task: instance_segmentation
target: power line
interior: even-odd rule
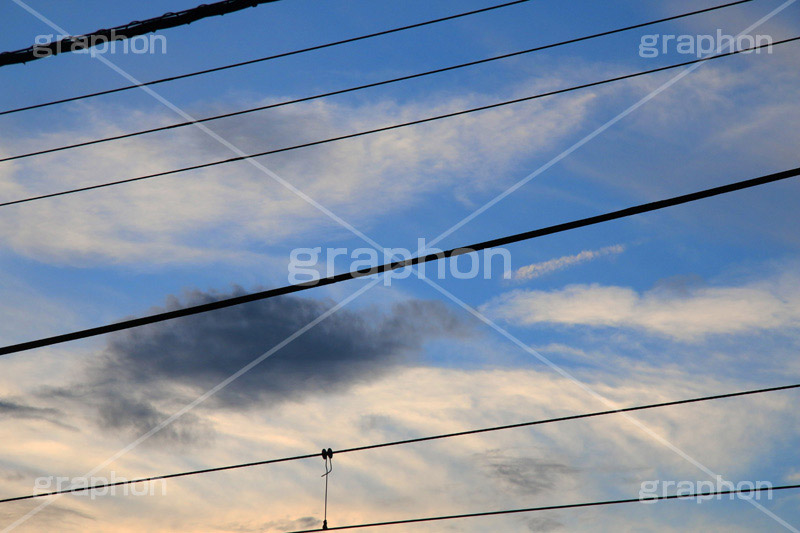
[[[624,209],[499,238],[448,250],[415,257],[407,260],[387,263],[373,268],[365,268],[306,282],[219,300],[212,302],[91,328],[6,346],[0,348],[0,356],[91,337],[169,320],[304,291],[316,287],[331,285],[348,280],[379,274],[415,265],[462,255],[486,249],[510,244],[598,224],[738,191],[792,178],[800,175],[800,167],[653,202],[642,204]]]
[[[267,156],[374,134],[416,125],[422,124],[529,101],[546,97],[598,86],[708,61],[741,53],[747,53],[761,48],[774,46],[800,40],[800,35],[789,39],[709,57],[666,66],[580,85],[468,109],[373,129],[271,150],[191,166],[98,184],[4,202],[0,202],[0,208],[25,203],[141,181],[196,170],[227,164],[254,158]]]
[[[225,70],[314,51],[377,37],[469,16],[520,4],[525,3],[532,0],[516,0],[509,2],[413,24],[323,44],[240,62],[179,75],[102,91],[17,108],[4,111],[0,111],[0,115],[4,115],[29,110],[105,95],[125,91],[139,87],[149,86]]]
[[[0,67],[15,64],[25,63],[46,57],[62,53],[88,49],[98,44],[128,39],[141,35],[187,24],[209,17],[223,15],[262,4],[279,0],[224,0],[211,4],[203,4],[194,8],[175,13],[170,12],[161,16],[141,21],[134,21],[127,24],[109,29],[102,29],[92,33],[78,36],[69,36],[47,44],[37,44],[24,49],[0,53]]]
[[[567,416],[477,429],[395,441],[342,449],[333,452],[337,455],[403,445],[486,433],[597,417],[696,403],[796,389],[800,388],[800,383],[782,386],[758,389],[666,402]],[[60,494],[73,493],[176,478],[266,465],[314,458],[318,458],[321,454],[314,453],[260,461],[244,463],[156,476],[96,485],[89,487],[62,489],[50,492],[0,499],[0,504],[51,496]]]
[[[705,13],[738,5],[753,0],[740,0],[735,2],[663,18],[603,32],[518,51],[423,72],[338,90],[290,100],[212,116],[196,120],[192,120],[164,126],[52,148],[1,158],[0,162],[15,160],[118,140],[154,133],[251,113],[363,90],[438,74],[483,64],[598,38]]]
[[[418,518],[332,527],[327,527],[327,531],[398,525],[427,522],[506,515],[554,510],[559,510],[613,505],[631,503],[652,503],[663,500],[690,499],[702,497],[710,497],[740,494],[750,495],[764,491],[800,489],[800,484],[788,485],[762,487],[755,487],[751,489],[738,489],[710,492],[697,492],[690,494],[679,494],[655,496],[643,498],[634,498],[545,506],[461,514]],[[292,533],[313,533],[324,530],[320,529],[308,529],[291,532]]]
[[[409,444],[484,433],[504,430],[521,428],[552,423],[577,420],[630,412],[682,405],[729,398],[789,390],[800,388],[800,383],[790,385],[708,396],[682,400],[658,403],[625,408],[602,411],[584,414],[566,416],[537,421],[512,424],[425,437],[408,439],[381,444],[351,448],[335,451],[338,454],[375,449],[399,445]]]

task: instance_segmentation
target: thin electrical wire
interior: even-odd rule
[[[411,444],[521,428],[600,417],[616,414],[627,413],[682,405],[791,390],[800,388],[800,383],[795,384],[727,393],[616,409],[510,424],[408,439],[348,448],[332,451],[337,455]],[[141,483],[254,467],[320,457],[320,452],[308,454],[203,469],[95,485],[90,487],[69,488],[43,493],[0,499],[0,504],[33,499],[63,494],[75,493]]]
[[[92,337],[109,333],[188,316],[294,293],[355,279],[383,273],[415,265],[457,256],[585,227],[717,196],[789,179],[800,175],[800,167],[653,202],[646,203],[615,211],[486,241],[445,251],[418,256],[407,260],[388,263],[372,268],[365,268],[302,283],[256,292],[203,304],[132,319],[124,320],[119,322],[6,346],[0,348],[0,356]]]
[[[741,0],[734,2],[663,18],[590,35],[513,52],[409,75],[314,95],[212,116],[196,120],[186,121],[169,125],[66,145],[0,158],[0,162],[16,160],[119,140],[150,134],[252,113],[364,90],[475,66],[576,43],[590,40],[645,27],[739,5],[753,0]]]
[[[232,163],[249,159],[267,156],[379,133],[402,128],[456,117],[570,92],[629,79],[743,53],[748,53],[763,48],[776,46],[800,40],[800,36],[705,58],[698,59],[580,85],[463,110],[373,129],[271,150],[204,163],[156,173],[55,192],[0,203],[0,208],[57,197],[147,180]]]
[[[106,43],[117,40],[124,40],[144,34],[189,24],[209,17],[224,15],[250,7],[255,7],[261,4],[275,2],[279,0],[224,0],[211,4],[203,4],[197,7],[174,13],[170,12],[163,15],[142,21],[134,21],[127,24],[109,29],[102,29],[92,33],[78,36],[68,36],[54,42],[43,44],[37,44],[24,49],[0,53],[0,67],[10,65],[30,62],[35,60],[68,52],[87,49],[95,45],[89,43],[101,42]]]
[[[305,53],[373,38],[439,23],[529,2],[530,0],[516,0],[513,1],[439,18],[345,39],[314,46],[240,62],[193,72],[150,81],[92,93],[1,111],[0,116],[44,107],[66,103],[124,91],[146,86],[150,86],[225,70]]]
[[[368,523],[332,527],[328,526],[325,530],[330,531],[379,527],[449,520],[496,516],[514,514],[605,506],[632,503],[654,503],[658,501],[699,498],[704,497],[718,497],[737,494],[748,494],[751,498],[754,493],[760,493],[766,491],[774,491],[796,489],[800,489],[800,483],[791,485],[786,485],[762,487],[755,487],[751,489],[738,489],[708,492],[699,491],[689,494],[682,494],[664,495],[642,498],[632,498],[535,507],[438,516]],[[308,529],[290,532],[293,533],[315,533],[324,529]]]

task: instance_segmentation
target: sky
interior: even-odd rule
[[[354,280],[275,299],[2,357],[0,361],[0,498],[31,494],[56,477],[135,478],[622,407],[800,382],[800,245],[797,179],[507,246],[500,255],[427,266],[425,281],[412,274]],[[800,116],[798,43],[788,43],[766,52],[716,59],[679,77],[679,69],[363,137],[82,193],[0,208],[0,343],[6,345],[288,284],[297,260],[319,246],[317,272],[345,272],[372,245],[416,251],[421,240],[448,249],[796,167]],[[799,483],[797,392],[788,391],[334,456],[329,485],[329,526],[640,496],[644,481],[673,493],[678,481],[697,485],[719,476],[737,482]],[[629,32],[400,83],[172,130],[0,164],[0,202],[219,160],[467,109],[695,59],[677,48],[677,36],[735,35],[784,6],[750,33],[779,40],[800,34],[800,3],[756,0],[746,4]],[[532,1],[478,15],[180,81],[0,117],[0,158],[322,93],[458,64],[717,5],[709,1]],[[161,32],[166,46],[147,53],[67,54],[0,68],[0,111],[298,49],[493,5],[484,0],[422,2],[282,0]],[[0,531],[178,531],[277,532],[321,526],[325,469],[321,458],[170,480],[151,494],[73,495],[0,505]],[[800,527],[800,491],[782,491],[757,501],[674,501],[557,511],[403,526],[403,531],[797,531]],[[136,2],[26,0],[27,7],[74,35],[193,7],[193,0]],[[14,0],[0,3],[0,50],[17,50],[57,32]],[[642,39],[657,35],[656,57],[640,57]],[[177,412],[183,415],[132,447]]]

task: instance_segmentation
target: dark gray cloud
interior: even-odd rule
[[[187,402],[215,386],[334,306],[335,302],[293,297],[281,297],[134,329],[110,337],[100,361],[88,371],[88,385],[47,391],[46,395],[77,399],[95,406],[101,426],[112,429],[127,428],[140,433],[149,429]],[[436,338],[467,335],[471,330],[439,301],[407,300],[383,309],[373,307],[354,310],[340,309],[210,398],[206,405],[216,408],[240,408],[274,406],[286,401],[301,400],[309,395],[334,391],[379,377],[401,365],[415,362],[425,341]],[[190,415],[163,435],[176,442],[191,442],[201,435],[208,436],[209,428]],[[191,291],[181,300],[169,298],[167,309],[201,304],[244,293],[238,287],[231,295]]]
[[[60,410],[48,407],[38,407],[8,399],[4,400],[0,399],[0,418],[8,418],[38,420],[43,420],[65,428],[75,429],[71,426],[66,424],[60,420],[65,416]]]
[[[414,301],[399,302],[386,312],[370,309],[356,311],[340,309],[241,377],[217,395],[218,401],[233,405],[249,405],[258,400],[284,400],[300,398],[310,393],[325,392],[382,375],[397,365],[412,360],[426,340],[444,335],[455,335],[465,331],[464,326],[441,302]],[[332,307],[335,302],[289,297],[258,302],[132,330],[111,337],[102,364],[95,371],[100,380],[147,386],[167,381],[208,390],[293,334]],[[174,299],[167,308],[197,305],[245,293],[240,288],[232,294],[212,294],[195,291],[187,295],[183,304]]]
[[[173,413],[163,411],[146,399],[135,398],[135,392],[107,391],[107,393],[97,405],[98,419],[101,426],[111,429],[131,430],[138,435],[144,434],[169,417]],[[208,441],[214,437],[213,427],[192,413],[186,413],[159,432],[157,441],[161,442],[168,441],[173,444],[180,445],[188,445],[200,440]]]
[[[554,489],[563,483],[568,478],[576,473],[576,469],[560,462],[549,459],[543,459],[532,457],[514,457],[505,455],[499,451],[495,450],[486,453],[482,458],[491,478],[497,480],[510,491],[534,495],[544,491]]]
[[[528,529],[533,532],[549,532],[564,528],[564,525],[560,522],[552,518],[546,517],[535,517],[527,521]]]
[[[51,408],[41,408],[15,402],[16,401],[4,400],[0,400],[0,416],[3,416],[15,418],[29,418],[40,419],[57,415],[58,411]]]

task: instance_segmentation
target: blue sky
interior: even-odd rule
[[[371,288],[347,306],[348,317],[287,354],[274,369],[302,392],[290,394],[266,371],[231,387],[230,395],[195,411],[184,425],[105,468],[130,477],[295,453],[318,445],[342,446],[606,408],[580,382],[621,406],[796,382],[799,314],[797,183],[790,181],[507,247],[513,272],[537,273],[515,279],[442,279],[435,282],[528,347],[527,353],[428,284],[409,277]],[[117,187],[0,209],[0,336],[4,345],[95,325],[236,291],[286,285],[290,252],[297,247],[360,248],[365,242],[247,163],[243,162]],[[798,166],[797,43],[707,63],[445,238],[437,247],[454,247]],[[235,364],[269,349],[283,326],[351,296],[369,281],[359,280],[305,293],[288,304],[285,318],[273,308],[221,322],[143,328],[141,333],[94,339],[10,356],[1,361],[0,400],[6,401],[0,468],[0,496],[28,493],[37,475],[81,475],[200,393]],[[383,246],[415,249],[419,237],[430,241],[669,81],[677,70],[462,117],[258,159],[265,166]],[[466,439],[464,443],[392,452],[393,468],[380,455],[346,458],[332,480],[337,488],[337,523],[637,495],[641,480],[701,480],[706,473],[627,420],[602,420],[532,432]],[[163,98],[196,118],[433,69],[711,6],[713,2],[533,2],[362,42],[152,87]],[[737,34],[783,3],[757,0],[749,4],[615,36],[357,93],[210,123],[213,132],[247,154],[467,108],[693,59],[672,49],[652,59],[638,56],[643,34]],[[142,81],[245,60],[483,7],[485,2],[282,1],[164,31],[166,54],[105,54],[107,60]],[[320,515],[317,464],[172,482],[167,498],[63,498],[17,529],[32,532],[57,522],[61,530],[162,530],[279,531]],[[793,393],[636,415],[658,435],[726,478],[784,483],[800,477]],[[182,129],[0,164],[0,201],[231,157],[231,150],[196,128]],[[3,156],[162,125],[182,120],[151,95],[139,90],[0,117]],[[451,525],[456,531],[513,530],[789,530],[745,501],[642,506]],[[0,70],[2,110],[128,84],[125,79],[90,55],[66,54]],[[193,1],[163,0],[141,3],[30,1],[28,5],[75,34],[193,7]],[[28,47],[35,36],[56,32],[11,1],[0,5],[2,51]],[[798,35],[798,5],[791,5],[753,31],[777,40]],[[797,495],[786,493],[763,504],[786,522],[800,528]],[[34,508],[29,503],[0,510],[3,526]],[[536,360],[535,350],[575,378],[572,382]],[[168,364],[209,346],[196,362]]]

